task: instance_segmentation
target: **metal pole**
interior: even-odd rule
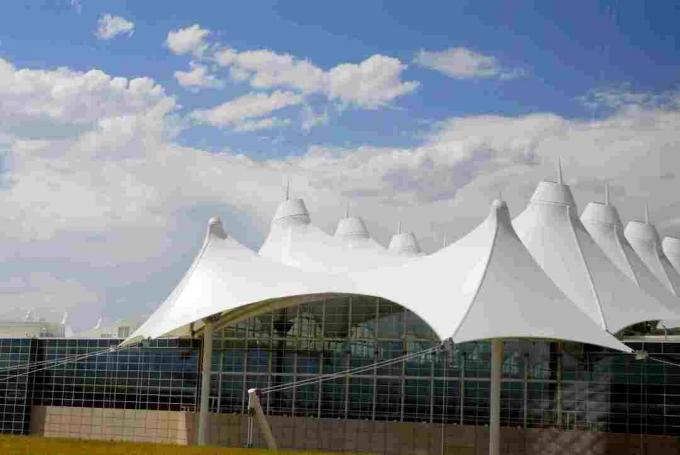
[[[528,383],[529,373],[528,375],[529,367],[529,355],[525,353],[524,357],[523,376],[523,426],[525,430],[528,425]]]
[[[248,398],[249,396],[248,404],[249,412],[253,413],[258,426],[268,448],[275,451],[278,450],[277,444],[265,415],[264,415],[257,392],[259,392],[254,388],[248,390]]]
[[[198,430],[198,445],[208,445],[209,404],[211,376],[212,342],[214,320],[205,318],[204,322],[202,354],[202,364],[201,387],[199,415]]]
[[[466,354],[464,351],[461,356],[460,378],[459,383],[459,399],[460,403],[459,412],[459,423],[462,425],[464,422],[465,393],[465,372],[466,358]]]
[[[489,450],[489,455],[500,455],[500,427],[501,395],[501,383],[503,356],[503,341],[494,338],[491,342],[491,372],[490,395],[490,417]]]

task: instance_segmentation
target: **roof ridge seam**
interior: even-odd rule
[[[580,242],[574,226],[570,212],[569,205],[566,205],[567,210],[568,224],[578,247],[577,250],[586,271],[591,290],[595,298],[597,305],[598,312],[603,325],[605,331],[609,332],[606,321],[604,317],[604,312],[602,311],[600,299],[595,287],[591,272],[582,250]]]
[[[626,255],[626,250],[624,245],[620,237],[624,235],[619,231],[619,226],[616,224],[613,225],[614,231],[614,236],[619,247],[624,257],[626,263],[631,272],[634,279],[635,284],[641,289],[642,289],[639,279],[635,270],[632,266],[631,262],[627,254]]]
[[[485,268],[478,285],[473,295],[469,305],[460,321],[457,328],[451,336],[453,340],[460,329],[463,325],[468,316],[480,291],[488,271],[491,258],[495,249],[496,244],[496,240],[499,232],[500,224],[498,220],[498,213],[497,209],[493,209],[495,210],[494,217],[495,215],[495,229],[493,234],[491,247],[488,254]]]

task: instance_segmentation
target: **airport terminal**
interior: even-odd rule
[[[580,211],[559,170],[557,180],[540,182],[525,209],[512,220],[505,201],[492,201],[487,216],[468,234],[430,254],[423,254],[413,233],[398,231],[386,248],[371,237],[364,220],[347,212],[332,235],[316,227],[303,201],[286,195],[273,217],[270,232],[257,253],[241,245],[225,232],[218,217],[209,220],[204,244],[186,274],[151,316],[142,323],[67,337],[66,321],[45,331],[18,322],[0,338],[0,431],[7,433],[112,440],[144,441],[241,447],[248,446],[382,453],[523,453],[678,453],[680,442],[680,298],[680,239],[660,238],[649,218],[623,224],[605,188],[602,202],[592,202]]]

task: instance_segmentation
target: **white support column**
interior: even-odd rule
[[[490,412],[489,455],[500,455],[500,422],[501,400],[501,385],[503,354],[503,341],[499,339],[493,339],[491,342],[491,370],[490,393]]]
[[[202,367],[201,378],[200,401],[198,428],[198,434],[197,441],[198,445],[206,445],[209,443],[208,438],[209,414],[209,403],[211,379],[211,369],[214,319],[207,318],[204,320],[202,354]]]

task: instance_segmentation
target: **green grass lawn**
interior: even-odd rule
[[[0,436],[0,454],[5,455],[151,455],[255,455],[273,454],[269,451],[260,449],[230,448],[204,447],[190,447],[173,445],[99,441],[92,441],[69,439],[17,436]],[[276,453],[284,455],[301,455],[306,454],[323,455],[322,452],[300,451],[280,451]]]

